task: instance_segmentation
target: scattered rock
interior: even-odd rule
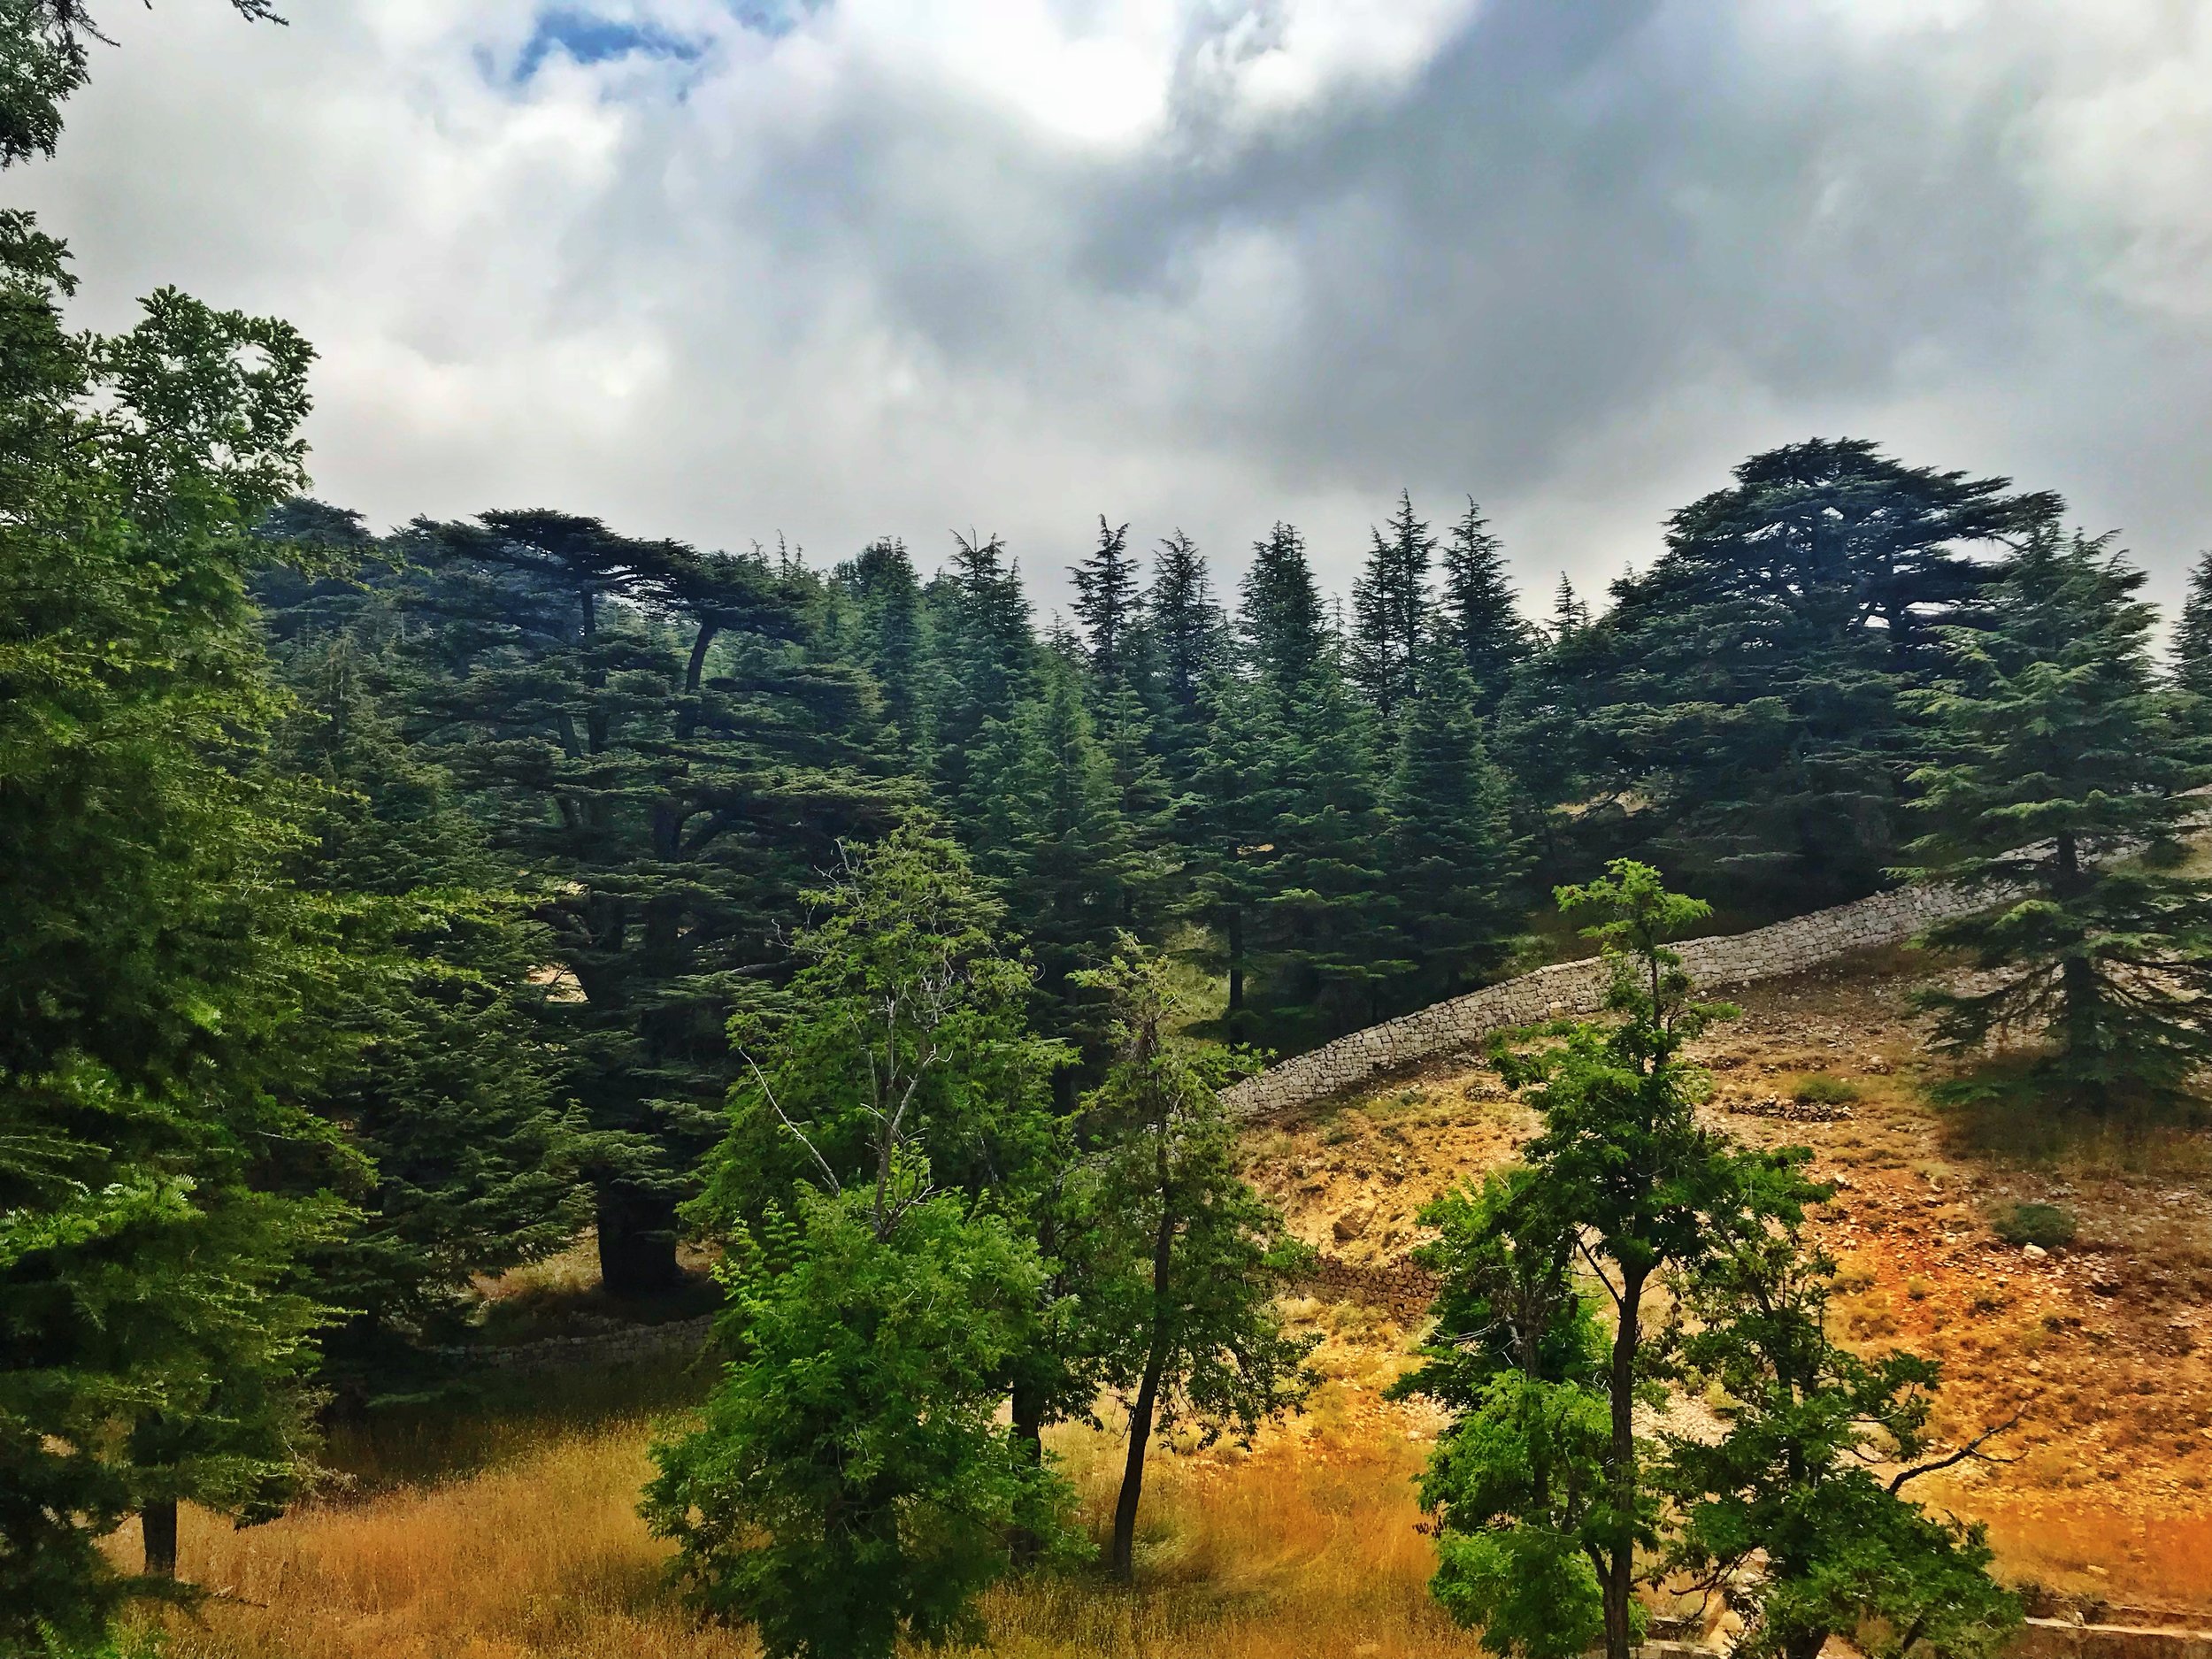
[[[1333,1222],[1332,1231],[1333,1236],[1338,1242],[1349,1242],[1364,1235],[1372,1221],[1372,1210],[1360,1205],[1344,1211]]]
[[[2047,1258],[2049,1252],[2041,1246],[2032,1243],[2029,1243],[2023,1247],[2022,1254],[2024,1258],[2030,1261],[2041,1261]]]

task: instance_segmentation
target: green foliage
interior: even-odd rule
[[[1674,863],[1797,899],[1856,895],[1875,887],[1894,856],[1906,780],[1922,749],[1907,694],[1938,672],[1939,629],[1972,621],[1993,572],[1970,550],[2015,546],[2055,521],[2062,503],[2051,495],[2007,495],[2010,480],[1904,466],[1863,441],[1815,441],[1755,455],[1735,468],[1735,486],[1695,502],[1670,518],[1667,550],[1648,572],[1616,583],[1614,610],[1599,626],[1611,750],[1650,795],[1666,827],[1654,847]]]
[[[299,481],[309,347],[282,323],[212,310],[165,288],[127,333],[110,338],[67,334],[58,311],[72,286],[62,246],[11,211],[0,219],[0,1652],[96,1646],[127,1595],[170,1586],[119,1572],[96,1544],[128,1515],[191,1499],[247,1520],[267,1516],[299,1478],[312,1406],[313,1338],[326,1311],[302,1291],[295,1264],[340,1225],[343,1207],[316,1189],[346,1162],[324,1125],[296,1105],[326,1051],[302,1005],[343,971],[335,918],[283,879],[301,838],[296,802],[261,765],[278,711],[244,586],[254,521]],[[80,13],[37,4],[12,8],[0,55],[0,162],[52,146],[56,103],[82,78]]]
[[[995,1421],[1009,1365],[1035,1340],[1044,1270],[1033,1247],[954,1194],[918,1200],[886,1219],[874,1194],[864,1187],[838,1196],[803,1194],[795,1222],[776,1208],[735,1240],[720,1272],[731,1300],[718,1336],[730,1360],[693,1433],[657,1446],[643,1509],[655,1534],[679,1543],[676,1570],[706,1612],[753,1623],[767,1655],[823,1659],[884,1659],[904,1640],[975,1640],[974,1596],[1006,1567],[1013,1532],[1056,1534],[1069,1496],[1058,1479],[1025,1463]]]
[[[1394,1000],[1417,1006],[1456,994],[1509,961],[1523,908],[1523,851],[1509,823],[1506,785],[1485,752],[1475,687],[1457,653],[1439,641],[1424,641],[1417,660],[1418,690],[1402,712],[1394,764],[1381,801],[1389,823],[1385,890],[1394,896],[1394,955],[1410,962],[1413,970]]]
[[[2061,1248],[2073,1242],[2078,1230],[2078,1217],[2068,1207],[2039,1202],[2019,1202],[2001,1209],[1992,1216],[1993,1230],[2005,1241],[2019,1246],[2034,1245],[2047,1249]]]
[[[2162,870],[2159,854],[2175,845],[2191,809],[2180,795],[2204,775],[2195,740],[2183,736],[2148,657],[2153,610],[2135,597],[2144,578],[2095,541],[2049,533],[2032,540],[1993,594],[1993,626],[1944,631],[1949,678],[1912,699],[1934,729],[1934,758],[1916,772],[1928,832],[1912,846],[1916,875],[1935,875],[1987,895],[1992,908],[1929,929],[1925,942],[1962,951],[1995,982],[1969,993],[1929,987],[1921,1001],[1936,1012],[1936,1045],[1970,1054],[1993,1040],[2037,1038],[2046,1045],[2035,1078],[2049,1092],[2101,1110],[2116,1100],[2173,1097],[2212,1050],[2212,1033],[2200,1005],[2212,981],[2212,882]]]
[[[2019,1624],[2018,1601],[1989,1578],[1990,1551],[1980,1530],[1927,1513],[1902,1493],[1912,1479],[1979,1452],[1979,1440],[1947,1456],[1929,1457],[1929,1416],[1940,1371],[1934,1363],[1900,1351],[1865,1360],[1831,1343],[1825,1331],[1835,1263],[1798,1239],[1794,1226],[1775,1226],[1733,1240],[1702,1260],[1681,1285],[1672,1346],[1684,1379],[1724,1396],[1726,1431],[1718,1440],[1669,1435],[1660,1483],[1683,1514],[1666,1564],[1727,1598],[1747,1622],[1738,1651],[1774,1659],[1813,1659],[1833,1635],[1870,1654],[1980,1659],[2004,1647]],[[1887,1481],[1875,1477],[1877,1461],[1897,1467]]]
[[[1498,1651],[1560,1652],[1504,1569],[1530,1553],[1575,1607],[1585,1567],[1597,1593],[1608,1654],[1623,1659],[1634,1635],[1639,1556],[1661,1542],[1663,1514],[1632,1414],[1654,1376],[1651,1338],[1643,1326],[1647,1293],[1664,1277],[1692,1273],[1717,1252],[1774,1223],[1793,1226],[1820,1191],[1801,1178],[1802,1152],[1750,1152],[1701,1125],[1694,1111],[1706,1081],[1680,1059],[1681,1048],[1728,1008],[1701,1002],[1669,941],[1707,915],[1703,903],[1668,891],[1650,866],[1617,859],[1604,879],[1558,890],[1562,911],[1582,918],[1612,965],[1611,1025],[1563,1021],[1527,1051],[1501,1041],[1494,1050],[1503,1075],[1542,1116],[1543,1128],[1523,1149],[1524,1168],[1433,1213],[1447,1228],[1432,1255],[1448,1276],[1440,1303],[1459,1353],[1431,1356],[1410,1386],[1461,1406],[1451,1432],[1441,1439],[1423,1496],[1438,1512],[1440,1597],[1448,1606],[1493,1610]],[[1595,1353],[1579,1295],[1568,1289],[1566,1263],[1578,1256],[1613,1317],[1610,1339]],[[1585,1563],[1565,1576],[1568,1540]],[[1472,1548],[1454,1541],[1460,1532],[1489,1540]]]
[[[1017,1539],[1032,1547],[1056,1537],[1065,1492],[1040,1459],[994,1420],[1015,1376],[1036,1374],[1050,1338],[1049,1271],[1027,1231],[1058,1146],[1039,1103],[1053,1051],[1028,1036],[1022,1017],[1027,971],[996,950],[997,909],[978,893],[956,848],[910,828],[852,860],[838,887],[817,897],[824,918],[795,941],[805,964],[775,1017],[741,1016],[734,1030],[749,1073],[733,1093],[730,1133],[694,1216],[731,1240],[721,1276],[732,1299],[718,1335],[731,1359],[695,1433],[660,1446],[644,1508],[656,1532],[680,1543],[680,1570],[708,1611],[755,1624],[770,1655],[887,1655],[902,1635],[933,1642],[972,1634],[972,1597],[1009,1563]]]
[[[1415,518],[1409,494],[1404,492],[1385,530],[1371,531],[1371,549],[1363,571],[1353,587],[1349,676],[1375,713],[1387,726],[1415,692],[1417,680],[1415,659],[1427,628],[1430,610],[1429,573],[1437,542],[1425,522]]]
[[[1274,1302],[1284,1279],[1311,1255],[1287,1235],[1280,1214],[1236,1174],[1233,1125],[1218,1100],[1218,1086],[1236,1067],[1236,1056],[1194,1046],[1169,1033],[1174,999],[1159,959],[1130,949],[1086,977],[1111,997],[1119,1053],[1102,1086],[1084,1101],[1083,1140],[1093,1148],[1078,1274],[1092,1330],[1105,1344],[1100,1370],[1129,1413],[1129,1449],[1116,1516],[1110,1565],[1118,1578],[1130,1578],[1146,1449],[1154,1429],[1194,1421],[1205,1444],[1227,1432],[1247,1444],[1262,1424],[1299,1406],[1318,1380],[1303,1362],[1318,1339],[1285,1333]]]
[[[1436,630],[1443,641],[1457,653],[1472,685],[1475,710],[1486,718],[1494,714],[1531,659],[1537,642],[1533,630],[1519,613],[1517,598],[1506,569],[1502,543],[1471,497],[1465,513],[1452,526],[1442,553],[1443,572]]]
[[[1048,1112],[1047,1079],[1063,1056],[1056,1045],[1031,1036],[1025,1017],[1032,970],[1005,946],[1002,909],[979,889],[956,845],[908,826],[873,847],[849,853],[834,886],[811,895],[817,918],[792,941],[803,965],[783,995],[737,1014],[731,1033],[745,1070],[732,1091],[726,1137],[712,1156],[691,1218],[710,1233],[742,1228],[775,1203],[790,1211],[799,1187],[869,1188],[887,1213],[901,1201],[889,1184],[902,1171],[893,1152],[910,1145],[927,1159],[933,1180],[1018,1213],[1049,1183],[1057,1140]]]

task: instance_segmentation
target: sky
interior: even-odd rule
[[[83,326],[116,326],[157,285],[292,321],[316,343],[315,491],[383,525],[495,508],[554,506],[714,548],[787,538],[821,565],[897,534],[933,569],[958,530],[1003,534],[1048,612],[1104,513],[1145,547],[1179,526],[1207,548],[1225,586],[1275,519],[1300,526],[1328,583],[1342,589],[1400,488],[1438,520],[1479,499],[1538,611],[1563,572],[1587,592],[1658,552],[1666,513],[1717,487],[1745,455],[1807,436],[1869,436],[1904,459],[2062,491],[2087,530],[2117,530],[2169,600],[2212,526],[2212,4],[2206,0],[289,0],[287,27],[245,24],[220,0],[108,0],[91,87],[72,104],[59,157],[12,173],[4,189],[73,244]]]

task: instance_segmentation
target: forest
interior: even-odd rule
[[[1439,1202],[1424,1258],[1444,1286],[1408,1392],[1453,1417],[1422,1479],[1443,1608],[1499,1653],[1625,1655],[1644,1630],[1634,1588],[1654,1572],[1736,1586],[1766,1652],[1804,1656],[1877,1619],[1894,1654],[1992,1653],[2019,1617],[1978,1531],[1915,1505],[1906,1479],[1964,1457],[1928,1429],[1939,1367],[1840,1347],[1824,1321],[1834,1265],[1801,1233],[1824,1189],[1798,1152],[1747,1148],[1704,1124],[1688,1042],[1728,1014],[1681,974],[1671,941],[1793,916],[1930,875],[1987,889],[1993,908],[1930,939],[1994,974],[1985,987],[1927,992],[1938,1046],[1969,1058],[2017,1038],[2035,1064],[1960,1086],[2038,1092],[2080,1112],[2193,1097],[2211,1040],[2212,888],[2177,862],[2212,759],[2212,554],[2162,648],[2140,569],[2055,495],[1848,439],[1807,439],[1742,459],[1666,520],[1646,563],[1537,617],[1478,502],[1384,501],[1348,594],[1326,593],[1294,525],[1256,526],[1248,555],[1101,516],[1061,553],[969,534],[819,551],[703,549],[547,504],[382,527],[314,496],[303,439],[315,353],[290,326],[159,290],[122,334],[73,332],[68,250],[13,210],[0,242],[0,1653],[96,1654],[147,1603],[194,1599],[176,1558],[180,1503],[252,1525],[309,1491],[327,1427],[450,1387],[491,1278],[590,1240],[610,1298],[718,1306],[719,1382],[658,1445],[642,1510],[702,1616],[752,1628],[768,1654],[846,1656],[973,1636],[976,1595],[1005,1574],[1095,1571],[1128,1580],[1151,1433],[1244,1439],[1302,1407],[1315,1377],[1276,1300],[1313,1262],[1240,1171],[1221,1089],[1275,1059],[1579,951],[1618,964],[1609,1013],[1517,1034],[1494,1063],[1541,1121],[1517,1161]],[[50,154],[95,35],[66,0],[4,0],[0,160]],[[1073,1524],[1046,1428],[1099,1415],[1126,1424],[1126,1467],[1102,1562]],[[1718,1443],[1657,1445],[1631,1409],[1667,1379],[1723,1381],[1738,1408]],[[1071,614],[1040,618],[1024,565],[1066,570]]]

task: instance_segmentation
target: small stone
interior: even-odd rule
[[[2023,1248],[2022,1255],[2026,1261],[2038,1262],[2047,1259],[2048,1253],[2045,1248],[2033,1243],[2028,1243]]]

